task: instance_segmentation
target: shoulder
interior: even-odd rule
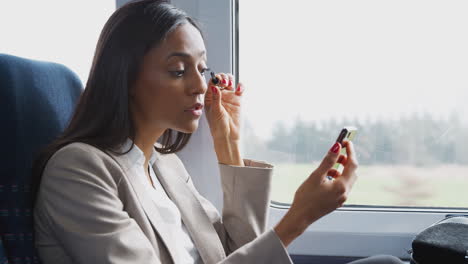
[[[78,164],[85,161],[90,162],[97,162],[107,160],[112,160],[111,156],[105,152],[91,145],[85,143],[79,142],[75,142],[67,145],[61,148],[55,152],[49,160],[48,165],[51,164],[65,162],[78,162]]]
[[[47,175],[54,175],[59,176],[71,173],[75,173],[86,177],[86,175],[100,175],[100,177],[120,177],[121,167],[117,161],[113,157],[113,156],[89,144],[78,142],[74,142],[63,147],[54,153],[47,163],[46,167],[44,168],[43,177]]]

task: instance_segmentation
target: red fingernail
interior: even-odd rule
[[[236,91],[239,92],[241,90],[241,86],[239,85],[238,84]]]
[[[226,84],[227,82],[224,78],[222,81],[223,84]]]
[[[344,156],[340,156],[337,162],[338,163],[342,163],[344,160]]]
[[[333,147],[329,150],[334,153],[338,153],[340,146],[341,145],[337,142],[332,146]]]
[[[232,86],[232,82],[233,81],[229,80],[229,86]]]
[[[216,87],[212,86],[211,87],[212,91],[215,95],[217,92],[217,91]]]
[[[332,170],[327,174],[330,176],[334,178],[338,177],[337,176],[337,171],[336,170]]]

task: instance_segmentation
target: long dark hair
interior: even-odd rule
[[[37,195],[43,171],[48,161],[55,152],[66,145],[75,142],[81,142],[89,144],[103,151],[120,155],[126,153],[132,149],[134,144],[125,152],[116,152],[116,147],[121,146],[129,137],[133,142],[135,138],[135,129],[129,108],[129,89],[135,82],[144,57],[149,50],[157,45],[173,30],[178,26],[185,23],[190,23],[201,32],[200,26],[183,11],[162,0],[136,0],[128,3],[116,10],[106,23],[100,35],[86,87],[80,98],[74,113],[68,126],[61,135],[41,151],[33,165],[33,198]],[[165,154],[177,152],[187,144],[191,134],[176,131],[168,129],[164,133],[160,141],[162,148],[155,148],[159,152]]]

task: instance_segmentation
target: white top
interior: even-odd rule
[[[175,263],[192,264],[202,263],[199,253],[194,244],[181,218],[181,214],[178,208],[170,199],[158,180],[152,167],[156,159],[156,150],[154,149],[149,161],[149,171],[151,179],[154,185],[154,189],[147,177],[144,166],[145,156],[141,149],[135,144],[131,151],[126,154],[130,162],[129,166],[134,174],[135,174],[145,187],[145,189],[150,195],[163,218],[166,226],[161,228],[168,229],[173,236],[174,241],[177,241],[180,246],[178,255],[179,259],[175,259]],[[127,151],[132,143],[131,139],[127,139],[127,141],[123,146],[122,151]]]

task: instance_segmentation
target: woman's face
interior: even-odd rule
[[[148,133],[159,133],[158,137],[168,128],[181,132],[192,133],[197,129],[204,101],[204,95],[207,89],[207,85],[204,76],[207,67],[205,46],[200,33],[193,25],[186,23],[179,26],[169,34],[160,44],[153,48],[145,55],[140,72],[134,85],[130,91],[130,108],[135,121],[137,131]]]

